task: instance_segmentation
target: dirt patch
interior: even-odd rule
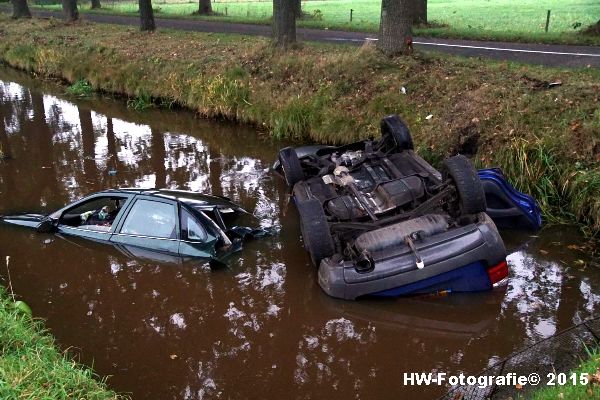
[[[600,20],[596,23],[591,25],[583,31],[584,34],[589,35],[596,35],[600,36]]]
[[[554,88],[562,85],[562,81],[558,80],[552,81],[551,82],[535,78],[529,77],[524,74],[521,78],[521,80],[525,85],[533,90],[542,90]]]
[[[478,88],[465,92],[456,96],[456,101],[454,106],[449,114],[448,119],[450,130],[449,154],[462,154],[469,157],[474,157],[478,152],[481,144],[482,138],[486,131],[484,127],[494,114],[498,112],[498,105],[490,94],[491,88],[488,84],[484,84]]]

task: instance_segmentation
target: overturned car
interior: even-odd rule
[[[312,146],[296,149],[288,147],[281,150],[274,167],[280,170],[290,188],[301,219],[301,229],[304,245],[318,271],[319,284],[326,293],[336,298],[353,299],[363,296],[393,296],[446,291],[480,291],[504,284],[508,275],[505,247],[494,223],[486,211],[486,193],[477,171],[466,157],[459,155],[446,159],[439,172],[414,152],[412,138],[408,128],[396,114],[384,118],[381,123],[381,137],[375,140],[366,140],[339,147],[325,146]],[[506,207],[515,206],[519,219],[523,213],[510,195],[496,201],[499,209],[501,200],[506,202]],[[497,214],[506,217],[510,214],[497,209]]]

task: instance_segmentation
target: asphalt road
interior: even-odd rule
[[[472,57],[477,57],[551,66],[568,67],[583,67],[600,68],[600,46],[555,45],[475,41],[471,40],[441,39],[415,37],[413,41],[415,49]],[[248,35],[271,36],[271,27],[264,25],[243,24],[185,19],[161,18],[156,18],[157,27],[203,32],[232,33]],[[341,43],[347,43],[359,45],[370,40],[376,41],[377,35],[368,33],[313,29],[299,28],[297,32],[299,40]],[[124,25],[139,25],[139,18],[135,16],[129,16],[85,13],[83,17],[87,20],[99,23],[106,23]],[[50,17],[63,18],[60,12],[34,10],[34,15],[38,17]]]

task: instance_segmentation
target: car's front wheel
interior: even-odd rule
[[[335,252],[334,244],[323,208],[319,200],[315,199],[307,199],[296,203],[300,217],[302,235],[305,247],[309,253],[313,264],[318,268],[322,259],[332,256]]]
[[[289,187],[292,188],[298,182],[304,179],[304,175],[299,159],[295,150],[291,147],[286,147],[288,148],[281,149],[279,153],[279,159],[281,166],[283,170],[284,177]]]
[[[458,198],[457,210],[453,210],[459,215],[465,215],[474,214],[486,211],[486,202],[484,189],[479,177],[475,168],[469,159],[462,155],[457,155],[444,160],[441,172],[444,181],[450,179],[456,187]]]

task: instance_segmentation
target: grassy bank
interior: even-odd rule
[[[104,383],[98,380],[91,370],[84,367],[64,354],[60,353],[52,337],[43,327],[41,321],[33,321],[27,316],[14,309],[13,304],[1,287],[0,289],[0,398],[5,400],[18,399],[41,399],[64,400],[70,399],[117,400],[124,398],[107,389]]]
[[[435,22],[433,27],[415,27],[415,34],[419,36],[550,43],[600,44],[600,36],[584,35],[582,30],[600,19],[600,3],[594,0],[520,0],[517,5],[512,0],[428,0],[429,20]],[[297,22],[300,27],[377,32],[379,28],[381,0],[319,0],[317,1],[303,1],[304,17]],[[197,1],[167,0],[154,0],[153,4],[157,16],[170,17],[197,18],[233,22],[263,24],[269,24],[272,16],[272,1],[221,1],[213,2],[213,8],[216,15],[209,17],[200,17],[193,15],[198,9]],[[90,10],[87,3],[82,3],[81,10],[85,12],[110,13],[133,15],[138,15],[138,1],[123,1],[115,2],[105,1],[101,10]],[[551,10],[551,17],[548,32],[545,32],[547,10]],[[60,5],[49,5],[42,8],[60,10]],[[350,9],[354,16],[350,22]]]
[[[271,48],[266,38],[160,30],[153,34],[142,33],[133,28],[86,23],[70,25],[54,20],[11,21],[4,15],[0,20],[0,60],[12,66],[46,76],[54,76],[72,83],[85,79],[95,89],[128,96],[130,105],[144,105],[151,99],[160,104],[175,103],[196,111],[202,116],[224,118],[253,124],[277,137],[293,138],[299,142],[343,143],[378,135],[378,122],[384,114],[400,113],[411,127],[420,153],[435,164],[444,157],[458,152],[472,156],[481,165],[500,165],[519,188],[534,195],[540,201],[547,220],[579,221],[592,234],[600,231],[600,73],[595,69],[573,71],[428,55],[390,60],[369,46],[360,48],[347,46],[304,44],[289,53],[279,53]],[[546,82],[562,81],[562,85],[547,89]]]
[[[598,387],[600,384],[600,350],[596,348],[589,353],[589,358],[581,363],[578,367],[571,371],[566,373],[567,379],[567,383],[560,386],[556,381],[554,386],[550,386],[542,387],[527,398],[530,400],[544,400],[571,399],[575,400],[592,399],[600,399],[600,393]],[[581,384],[581,378],[582,374],[587,374],[588,384]],[[575,373],[577,385],[572,384],[573,375]]]

